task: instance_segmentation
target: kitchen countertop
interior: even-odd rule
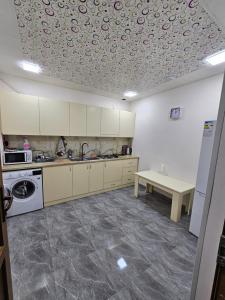
[[[2,167],[2,171],[6,172],[7,171],[12,171],[29,169],[33,169],[40,168],[57,166],[70,165],[87,163],[104,162],[118,160],[133,159],[137,159],[140,157],[130,155],[126,155],[124,156],[120,156],[117,158],[103,159],[93,160],[75,161],[71,161],[68,159],[63,159],[61,158],[57,159],[53,162],[47,162],[35,163],[35,162],[28,164],[21,164],[7,165],[3,165]]]

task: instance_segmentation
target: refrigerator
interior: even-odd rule
[[[200,230],[205,200],[207,185],[209,173],[211,159],[214,139],[216,126],[216,121],[205,121],[201,148],[197,176],[194,198],[193,203],[191,218],[189,231],[196,236],[199,237]]]

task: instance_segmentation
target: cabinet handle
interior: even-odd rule
[[[106,162],[104,166],[106,169]]]
[[[86,167],[87,171],[88,169],[88,164]]]
[[[91,170],[91,166],[90,164],[90,168]]]

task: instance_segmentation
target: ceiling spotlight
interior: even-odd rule
[[[131,97],[129,98],[137,96],[137,92],[133,91],[128,91],[124,93],[125,98],[126,97]]]
[[[42,72],[42,71],[41,67],[37,64],[32,63],[27,61],[22,61],[18,63],[19,67],[26,71],[30,72],[37,73],[37,74]]]
[[[223,63],[225,63],[225,50],[223,50],[221,51],[216,53],[205,58],[204,61],[209,64],[213,66]]]

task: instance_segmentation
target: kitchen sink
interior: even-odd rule
[[[72,161],[82,161],[82,159],[78,157],[70,157],[69,160]]]
[[[102,159],[99,157],[88,157],[81,159],[83,158],[77,157],[72,157],[68,159],[71,161],[89,161]]]
[[[84,158],[84,160],[98,160],[102,158],[99,157],[86,157],[88,158]]]

